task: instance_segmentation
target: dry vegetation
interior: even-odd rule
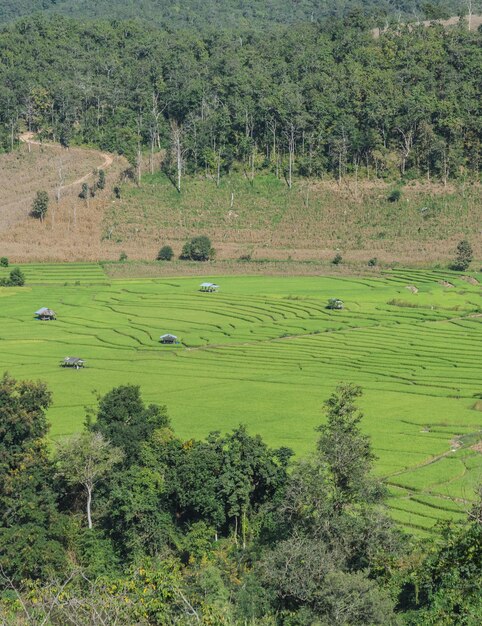
[[[71,260],[97,260],[104,255],[100,242],[102,216],[110,199],[110,188],[119,175],[125,165],[121,159],[115,159],[97,151],[78,148],[65,149],[51,144],[25,143],[14,153],[0,155],[0,253],[14,261]],[[92,183],[99,168],[105,168],[107,180],[106,190],[99,196],[89,201],[89,205],[78,197],[83,182]],[[47,219],[42,223],[29,216],[34,197],[40,189],[48,192],[50,201]]]
[[[141,188],[130,182],[121,183],[121,199],[114,198],[111,188],[119,183],[127,163],[118,157],[106,168],[107,188],[87,203],[78,197],[82,178],[87,173],[93,183],[95,169],[105,165],[106,156],[96,151],[32,145],[30,153],[25,145],[14,154],[0,156],[2,168],[2,210],[0,220],[0,252],[14,261],[64,261],[117,260],[122,250],[133,260],[153,260],[162,244],[170,243],[178,254],[185,240],[195,234],[206,234],[211,237],[224,272],[230,268],[227,260],[249,255],[253,260],[303,262],[303,273],[320,270],[306,265],[305,261],[330,261],[338,251],[346,262],[365,264],[373,256],[383,263],[396,262],[418,264],[445,262],[452,258],[456,244],[463,237],[470,237],[477,260],[482,258],[481,200],[480,185],[461,183],[444,186],[434,183],[409,182],[401,187],[401,200],[391,203],[387,198],[395,184],[376,180],[316,181],[299,181],[291,190],[273,175],[258,175],[252,183],[241,172],[222,179],[219,189],[211,177],[184,178],[182,195],[178,193],[163,174],[144,175]],[[37,189],[47,189],[51,198],[49,215],[43,224],[27,216]],[[278,263],[258,265],[260,271],[271,273],[292,271]],[[55,202],[61,160],[64,182],[59,203]],[[189,274],[197,270],[183,266]],[[249,273],[256,271],[251,263]]]
[[[449,18],[444,20],[425,20],[421,22],[426,28],[434,24],[440,24],[445,27],[452,27],[458,24],[461,18],[457,16],[453,16]],[[482,15],[472,15],[464,18],[470,31],[476,31],[482,23]],[[375,37],[379,37],[381,32],[384,30],[377,28],[372,31]],[[413,24],[418,24],[420,22],[414,22]],[[412,24],[409,24],[410,27]]]

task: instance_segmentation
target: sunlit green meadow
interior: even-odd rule
[[[167,404],[175,430],[183,437],[202,437],[212,430],[225,431],[242,423],[274,445],[291,446],[299,456],[314,451],[315,429],[322,419],[322,403],[339,381],[351,381],[363,386],[364,429],[370,434],[378,458],[377,471],[390,486],[390,502],[394,518],[417,533],[429,531],[438,520],[461,518],[482,475],[482,454],[473,446],[482,439],[482,411],[473,409],[482,390],[482,302],[481,275],[471,274],[471,283],[448,271],[394,270],[373,278],[325,277],[211,277],[222,287],[218,293],[199,293],[200,278],[111,280],[99,265],[24,265],[27,282],[24,288],[0,288],[0,367],[18,378],[44,378],[53,393],[53,405],[49,413],[54,439],[81,429],[86,407],[95,403],[95,397],[120,384],[139,383],[146,401]],[[65,356],[78,356],[86,360],[86,370],[68,370],[58,365]],[[43,305],[55,309],[58,319],[53,322],[37,322],[32,313]],[[329,297],[341,298],[346,306],[341,312],[325,309]],[[180,345],[161,346],[159,336],[165,333],[178,335]]]

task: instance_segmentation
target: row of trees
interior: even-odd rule
[[[397,20],[403,15],[413,19],[435,19],[447,17],[461,11],[465,13],[470,6],[475,10],[481,0],[440,0],[433,2],[422,0],[398,0],[395,6],[390,0],[323,0],[298,0],[294,3],[290,0],[225,0],[221,3],[211,0],[185,0],[180,11],[179,5],[168,0],[145,0],[140,4],[134,0],[116,0],[113,6],[111,0],[84,0],[80,3],[76,0],[0,0],[0,22],[5,22],[24,15],[29,15],[37,11],[57,12],[78,17],[109,17],[117,19],[138,18],[170,29],[191,27],[201,30],[207,30],[213,27],[226,27],[237,28],[241,24],[250,24],[259,29],[275,23],[291,23],[324,19],[334,15],[343,16],[355,11],[360,12],[362,7],[365,14],[377,20],[378,24],[382,25],[388,20]]]
[[[391,28],[376,39],[361,15],[345,20],[268,28],[262,33],[248,27],[235,33],[221,30],[202,35],[188,29],[181,33],[156,30],[134,22],[81,22],[57,17],[49,20],[39,17],[21,20],[0,32],[0,142],[6,150],[15,146],[20,127],[25,127],[64,144],[85,143],[127,156],[139,182],[142,177],[141,154],[167,149],[165,169],[180,192],[184,172],[204,172],[216,182],[232,168],[240,168],[251,180],[261,168],[270,168],[291,187],[295,176],[395,176],[453,177],[479,174],[480,156],[480,32],[470,32],[462,25],[446,30],[441,25]]]
[[[247,624],[283,625],[336,624],[420,624],[451,623],[476,624],[482,610],[479,591],[481,571],[481,507],[474,508],[465,526],[450,528],[428,545],[414,544],[396,530],[383,509],[384,487],[372,474],[374,457],[369,439],[359,430],[362,417],[355,404],[362,390],[350,384],[340,385],[325,404],[325,417],[313,457],[294,463],[289,448],[270,449],[259,436],[252,436],[242,426],[227,434],[211,433],[205,441],[179,439],[171,428],[165,406],[145,405],[136,386],[117,387],[100,399],[95,414],[88,415],[83,432],[58,444],[52,456],[46,442],[48,427],[45,414],[52,397],[43,383],[17,381],[5,375],[0,382],[0,615],[1,623],[35,623],[88,625]]]

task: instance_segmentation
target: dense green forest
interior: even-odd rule
[[[87,416],[84,432],[57,444],[52,453],[47,444],[48,427],[45,412],[52,398],[42,382],[16,381],[6,375],[0,381],[0,620],[2,624],[98,625],[162,625],[175,624],[301,626],[317,625],[478,624],[482,615],[481,582],[482,509],[479,502],[469,511],[466,524],[440,527],[440,535],[422,542],[401,534],[384,513],[384,486],[371,474],[374,457],[368,437],[360,431],[362,416],[356,407],[361,388],[342,383],[325,402],[323,421],[311,458],[294,462],[289,448],[269,449],[259,436],[251,436],[242,425],[229,434],[212,433],[205,441],[180,440],[171,429],[166,407],[144,404],[138,386],[119,386],[100,398],[96,410]]]
[[[328,173],[339,178],[348,173],[381,176],[399,175],[447,178],[479,174],[481,143],[481,109],[480,86],[482,62],[481,32],[470,32],[462,25],[446,30],[441,26],[391,29],[375,39],[361,14],[355,13],[346,18],[319,25],[276,26],[261,33],[249,28],[235,33],[215,31],[202,35],[191,29],[177,33],[150,28],[137,22],[83,22],[60,17],[23,19],[0,31],[0,108],[1,140],[5,150],[15,146],[17,133],[23,128],[40,132],[43,137],[64,143],[88,144],[125,155],[135,168],[142,150],[168,149],[167,167],[179,187],[183,172],[208,170],[219,178],[233,167],[241,167],[249,177],[262,168],[270,168],[291,185],[294,176],[320,177]]]
[[[401,15],[411,18],[438,18],[456,14],[461,10],[466,12],[467,6],[463,0],[350,0],[189,0],[183,2],[173,2],[169,0],[0,0],[0,22],[6,22],[16,18],[37,12],[58,13],[73,17],[126,19],[137,18],[149,21],[159,26],[172,28],[187,27],[205,28],[215,26],[235,28],[249,24],[259,28],[276,23],[291,23],[307,21],[315,21],[331,16],[343,16],[355,9],[361,8],[367,14],[378,20],[395,19]],[[477,2],[473,2],[474,9],[478,6]]]

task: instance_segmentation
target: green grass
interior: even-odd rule
[[[199,278],[139,279],[110,280],[98,264],[22,266],[28,280],[24,288],[0,288],[0,366],[17,378],[44,378],[53,392],[53,405],[49,413],[54,439],[81,429],[86,407],[95,404],[95,393],[104,393],[117,384],[139,383],[146,401],[167,404],[175,430],[183,437],[202,437],[212,430],[225,431],[242,423],[263,436],[270,445],[291,445],[299,456],[313,452],[317,425],[322,421],[322,404],[339,381],[351,381],[363,386],[364,430],[371,436],[377,457],[376,472],[390,484],[393,517],[413,532],[428,533],[440,519],[460,519],[482,477],[482,456],[470,447],[482,437],[482,413],[473,409],[475,395],[482,393],[482,302],[480,285],[470,285],[451,272],[403,269],[386,272],[379,278],[321,277],[216,277],[222,291],[211,295],[198,292]],[[65,370],[58,365],[65,355],[86,358],[87,366],[84,371]],[[58,313],[56,322],[35,322],[33,312],[41,306],[49,306]],[[177,334],[183,342],[178,346],[160,346],[158,336],[166,332]],[[331,296],[345,300],[345,310],[331,312],[324,307]],[[416,285],[420,291],[414,295],[405,286]],[[441,286],[441,279],[454,284],[454,289]]]
[[[414,181],[405,185],[401,201],[393,204],[387,200],[391,185],[364,181],[359,185],[349,178],[339,185],[332,181],[296,180],[291,191],[283,180],[268,172],[260,172],[252,182],[241,172],[234,172],[221,178],[219,188],[210,177],[184,176],[181,195],[163,173],[145,174],[140,188],[128,182],[122,186],[121,199],[114,201],[105,214],[103,225],[104,236],[119,244],[128,245],[132,241],[151,250],[152,242],[171,243],[177,256],[186,239],[200,232],[210,236],[220,258],[224,259],[248,253],[256,259],[273,258],[284,260],[292,256],[297,259],[333,258],[340,251],[345,261],[365,260],[377,255],[381,261],[395,260],[405,263],[441,262],[453,259],[456,239],[463,233],[470,239],[478,259],[481,252],[479,232],[480,212],[480,188],[471,186],[443,191]]]

